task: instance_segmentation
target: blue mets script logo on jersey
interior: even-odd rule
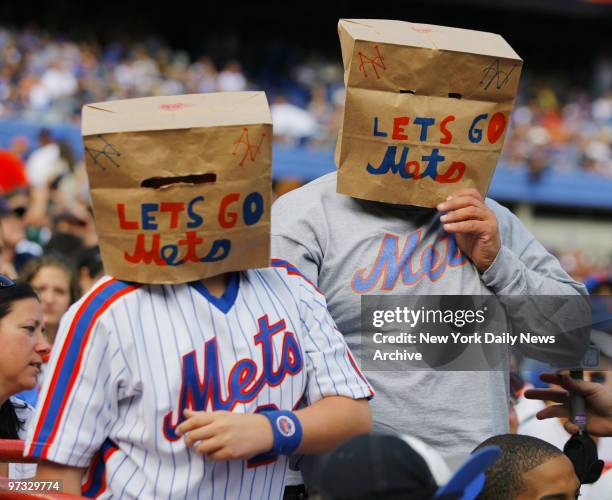
[[[457,267],[465,264],[467,259],[458,248],[454,235],[446,235],[442,237],[436,237],[435,242],[424,247],[422,251],[418,252],[422,239],[422,231],[419,230],[406,236],[402,250],[398,250],[401,236],[390,233],[385,234],[380,245],[376,258],[369,268],[358,269],[354,274],[351,282],[352,290],[359,294],[367,293],[377,287],[381,290],[389,291],[394,289],[400,277],[404,286],[411,286],[417,283],[422,279],[427,278],[433,282],[438,281],[444,274],[448,267]]]
[[[304,368],[302,354],[294,333],[287,331],[284,319],[270,325],[267,314],[258,319],[258,332],[254,337],[254,344],[261,347],[263,369],[260,374],[255,360],[247,358],[239,359],[232,368],[225,386],[227,396],[224,400],[219,369],[218,347],[216,337],[205,343],[204,356],[204,377],[199,374],[195,349],[183,356],[182,373],[182,384],[176,413],[171,411],[165,415],[163,422],[163,431],[166,438],[172,442],[179,438],[175,432],[176,426],[186,419],[183,413],[185,409],[216,411],[221,410],[231,411],[238,404],[247,403],[255,399],[265,386],[274,387],[280,385],[287,375],[295,376]],[[282,334],[282,347],[279,361],[275,363],[273,337],[278,334]]]

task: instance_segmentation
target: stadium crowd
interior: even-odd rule
[[[103,273],[89,198],[84,165],[77,160],[67,144],[56,140],[46,127],[68,121],[77,122],[83,103],[143,96],[253,89],[263,87],[256,78],[244,73],[239,62],[230,61],[219,68],[210,57],[193,59],[185,52],[171,49],[158,41],[130,46],[111,44],[103,47],[93,42],[76,42],[37,32],[0,29],[0,119],[23,118],[42,123],[38,144],[30,144],[16,136],[10,148],[0,152],[0,274],[29,283],[39,295],[48,342],[52,344],[61,316]],[[612,176],[612,91],[604,89],[594,98],[585,91],[561,91],[547,84],[523,85],[501,161],[508,168],[528,168],[534,181],[548,168],[564,170],[578,169],[598,175]],[[335,142],[343,104],[342,69],[339,64],[318,61],[294,68],[291,85],[273,94],[271,106],[276,138],[279,142],[331,149]],[[524,392],[531,387],[516,375],[511,385],[512,431],[540,437],[558,446],[569,437],[558,419],[544,427],[535,426],[535,415],[547,407],[542,401],[528,401]],[[513,442],[505,436],[491,442],[502,448],[508,467],[522,467],[513,463],[513,457],[533,455],[534,467],[560,455],[540,441]],[[612,283],[607,269],[565,258],[569,272],[579,279],[591,277],[590,290],[610,293]],[[604,458],[612,464],[612,438],[601,438],[599,445]],[[35,404],[37,391],[35,386],[31,392],[23,394],[24,399]],[[612,386],[612,371],[604,372],[604,380]],[[43,355],[48,355],[49,345],[35,347]],[[491,485],[488,498],[500,498]],[[612,359],[612,350],[603,353]]]
[[[293,66],[286,78],[272,82],[265,72],[247,75],[239,62],[229,60],[220,68],[208,55],[193,59],[186,51],[173,49],[156,39],[133,44],[111,43],[104,45],[91,41],[75,41],[39,31],[0,28],[0,119],[25,119],[50,127],[57,123],[78,122],[83,103],[146,96],[265,88],[269,93],[276,141],[330,150],[334,146],[343,109],[344,94],[341,64],[320,58],[308,60]],[[562,171],[578,170],[608,177],[612,174],[612,64],[602,61],[591,89],[569,87],[560,77],[554,85],[527,72],[524,76],[500,161],[504,168],[527,168],[534,183],[547,168]],[[84,169],[67,143],[56,140],[46,129],[41,129],[38,145],[20,136],[13,137],[10,147],[0,151],[0,191],[5,195],[17,188],[32,188],[19,190],[5,202],[16,210],[28,234],[19,248],[32,247],[31,240],[44,246],[61,225],[86,236],[88,244],[95,244],[95,232],[92,228]],[[592,263],[586,254],[560,254],[567,271],[580,280],[604,271],[599,263]],[[300,184],[287,180],[293,188]]]
[[[0,119],[25,118],[48,128],[59,123],[78,122],[83,103],[145,96],[268,88],[276,141],[330,150],[335,145],[344,99],[341,64],[322,59],[310,59],[294,66],[286,79],[273,81],[263,72],[251,76],[245,73],[238,62],[229,60],[219,69],[211,57],[204,56],[194,59],[185,51],[173,49],[156,39],[130,45],[118,43],[103,45],[90,41],[76,41],[38,31],[0,28]],[[527,168],[534,183],[546,168],[562,171],[578,170],[604,176],[612,176],[612,73],[609,65],[602,61],[591,90],[571,88],[559,79],[555,86],[528,73],[523,75],[521,87],[500,161],[504,168]],[[91,218],[85,170],[68,143],[56,140],[46,128],[41,128],[38,145],[20,136],[14,136],[9,147],[0,151],[0,193],[3,197],[2,225],[16,230],[5,229],[5,256],[2,269],[8,276],[16,276],[29,255],[38,256],[60,228],[82,240],[86,248],[96,246],[96,237]],[[581,281],[593,276],[605,275],[608,270],[605,263],[591,261],[588,252],[566,254],[558,251],[558,256],[568,272]],[[297,182],[287,179],[278,188],[279,193],[298,186]]]
[[[263,89],[269,92],[276,136],[279,141],[325,148],[333,148],[342,111],[343,95],[342,68],[339,62],[330,62],[321,58],[294,65],[285,81],[272,83],[265,73],[245,74],[239,62],[228,60],[220,68],[210,56],[193,58],[185,51],[175,50],[156,40],[131,45],[111,43],[105,46],[89,41],[78,42],[36,31],[0,29],[0,118],[18,117],[51,123],[78,121],[81,107],[85,103],[144,96],[253,89]],[[524,74],[512,127],[506,141],[502,163],[509,167],[528,167],[535,180],[546,167],[564,170],[577,169],[612,177],[612,92],[608,64],[602,62],[597,90],[571,88],[561,79],[541,81],[536,75]]]

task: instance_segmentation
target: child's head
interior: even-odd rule
[[[540,439],[530,436],[510,434],[491,437],[478,446],[476,450],[486,446],[497,446],[503,451],[500,457],[491,467],[486,474],[486,481],[485,486],[480,495],[478,500],[573,500],[578,496],[580,484],[570,460],[563,452],[554,446]]]

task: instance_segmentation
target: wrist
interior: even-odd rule
[[[289,455],[296,451],[301,444],[303,436],[303,432],[301,424],[297,416],[293,412],[285,410],[277,410],[273,411],[262,412],[260,415],[267,419],[273,438],[272,446],[269,450],[272,454],[279,455]]]
[[[489,249],[485,253],[484,251],[485,255],[481,262],[475,264],[480,274],[481,275],[491,268],[497,259],[500,253],[501,249],[501,241],[496,241],[498,242],[493,243]]]
[[[270,421],[261,413],[253,414],[253,416],[257,424],[255,427],[258,439],[260,443],[257,453],[268,453],[273,448],[274,442],[274,435],[272,427]]]

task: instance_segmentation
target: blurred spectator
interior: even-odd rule
[[[54,342],[61,317],[66,312],[70,305],[77,301],[81,296],[78,278],[74,269],[62,258],[55,256],[47,256],[34,260],[27,265],[20,274],[20,279],[30,284],[39,295],[43,308],[43,314],[45,326],[45,333],[51,343]]]
[[[95,246],[95,247],[84,248],[81,252],[77,260],[78,264],[77,265],[79,273],[80,287],[83,295],[104,275],[103,265],[100,253],[99,247]]]
[[[64,231],[55,231],[45,247],[45,254],[50,255],[60,255],[70,262],[74,262],[80,256],[84,246],[82,241],[79,237]]]
[[[28,151],[29,145],[29,140],[26,136],[20,135],[14,136],[11,142],[10,151],[22,161],[26,158],[26,155]]]
[[[87,180],[83,161],[78,163],[70,146],[66,141],[58,141],[59,152],[58,165],[54,177],[51,178],[48,187],[48,203],[51,203],[54,214],[61,213],[67,211],[73,212],[80,211],[80,206],[82,203],[82,196]]]
[[[28,186],[28,182],[23,162],[10,151],[0,150],[0,194],[6,194],[17,188],[23,188]]]
[[[71,71],[67,61],[53,61],[49,68],[45,70],[37,84],[31,89],[31,99],[36,102],[36,107],[43,109],[47,108],[49,104],[52,100],[73,95],[77,89],[77,80]]]
[[[525,387],[525,383],[517,371],[511,371],[509,379],[510,383],[509,392],[509,429],[512,434],[516,434],[518,432],[519,422],[519,417],[517,411],[517,407]]]
[[[207,57],[203,57],[189,68],[187,78],[188,78],[187,83],[189,91],[198,93],[203,92],[212,92],[217,90],[217,80],[218,76],[216,67],[211,59]]]
[[[502,154],[500,164],[509,167],[528,167],[531,179],[536,183],[547,168],[564,171],[581,169],[597,175],[612,176],[612,155],[610,147],[612,140],[612,93],[600,96],[592,101],[583,93],[565,93],[547,85],[531,84],[522,85],[517,105],[512,116],[512,124],[508,132]],[[528,91],[530,98],[524,97]]]
[[[80,240],[79,246],[91,247],[98,244],[98,238],[92,213],[89,207],[85,207],[82,203],[76,203],[68,210],[64,210],[53,216],[52,234],[66,234],[74,236]]]
[[[284,140],[292,142],[299,142],[314,136],[317,131],[317,124],[313,115],[309,112],[289,103],[286,97],[282,96],[277,96],[271,106],[271,112],[273,124],[273,131],[274,135],[277,140]]]
[[[60,149],[58,145],[51,136],[50,130],[46,129],[41,129],[38,138],[40,147],[32,152],[26,164],[26,170],[30,184],[34,187],[46,186],[50,180],[59,174],[61,170],[60,159]]]
[[[223,70],[218,76],[218,89],[221,91],[242,91],[246,89],[247,83],[246,79],[242,72],[240,64],[234,61],[231,61],[225,66]]]
[[[26,168],[29,181],[32,188],[31,195],[31,202],[26,215],[26,223],[40,227],[46,225],[46,218],[47,206],[49,198],[49,185],[52,180],[62,173],[61,171],[64,165],[61,161],[60,154],[60,149],[57,143],[52,139],[49,129],[42,129],[39,134],[39,141],[40,147],[31,154],[26,164]]]
[[[0,232],[2,233],[3,247],[3,273],[13,278],[17,275],[26,264],[32,259],[42,255],[42,250],[40,246],[26,239],[24,220],[24,216],[27,209],[27,205],[23,205],[17,202],[12,204],[6,199],[0,198]]]
[[[27,147],[27,139],[21,136],[17,136],[13,138],[10,150],[0,150],[0,195],[9,193],[16,189],[28,188],[28,179],[26,173],[25,166],[22,159]]]
[[[317,85],[311,88],[311,100],[307,109],[316,121],[317,125],[317,129],[311,140],[312,145],[320,147],[330,147],[333,143],[337,134],[337,130],[331,130],[336,125],[334,118],[335,110],[333,105],[327,98],[325,86]]]
[[[5,259],[4,254],[4,240],[1,229],[0,232],[0,273],[12,279],[16,274],[14,268],[10,262],[7,266]]]

